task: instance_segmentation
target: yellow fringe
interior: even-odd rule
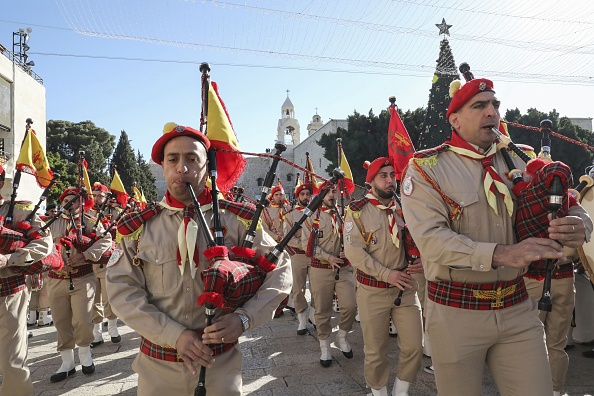
[[[426,158],[414,158],[414,161],[420,166],[425,166],[432,167],[438,164],[438,156],[437,154]]]
[[[126,238],[126,240],[138,240],[142,231],[145,225],[141,225],[139,228],[130,234],[126,235],[120,234],[118,231],[116,234],[116,238],[115,236],[116,243],[119,243],[122,239]]]

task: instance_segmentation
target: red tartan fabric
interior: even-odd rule
[[[25,247],[32,239],[24,236],[22,232],[14,230],[0,224],[0,254],[7,254],[15,252],[17,249]]]
[[[373,287],[380,288],[391,288],[396,287],[396,286],[389,284],[389,283],[377,280],[376,278],[361,271],[361,270],[357,269],[356,274],[357,281],[362,284]]]
[[[369,198],[365,197],[359,200],[354,200],[349,203],[349,208],[353,211],[358,212],[362,210],[365,205],[369,202]]]
[[[43,259],[32,264],[28,266],[22,267],[15,267],[15,270],[24,275],[32,275],[44,272],[51,270],[58,271],[63,268],[64,264],[62,257],[62,244],[54,244],[51,253]]]
[[[5,278],[0,278],[0,297],[5,297],[14,294],[18,293],[26,288],[25,279],[24,275],[21,274]]]
[[[254,216],[256,211],[256,207],[254,204],[245,202],[235,202],[224,200],[219,200],[219,208],[230,211],[236,215],[246,220],[252,220]]]
[[[91,264],[85,264],[74,268],[72,274],[72,278],[77,278],[93,273],[93,265]],[[57,273],[54,271],[49,271],[49,277],[53,279],[63,279],[61,280],[69,279],[70,276],[68,274],[62,275],[61,273]]]
[[[551,162],[536,171],[532,178],[532,182],[520,191],[512,190],[516,196],[518,204],[516,218],[516,235],[519,242],[530,237],[548,238],[548,231],[549,222],[547,218],[549,211],[548,207],[549,201],[549,186],[553,176],[559,176],[562,181],[564,194],[561,208],[557,213],[557,217],[563,217],[567,215],[569,207],[575,200],[571,201],[567,192],[568,187],[572,185],[572,178],[571,169],[566,165],[560,162]],[[530,268],[538,271],[546,268],[546,260],[540,260],[531,263]]]
[[[141,336],[140,347],[140,351],[146,355],[153,358],[170,362],[175,362],[180,363],[184,362],[178,354],[176,348],[167,347],[163,347],[157,344],[153,343],[149,340]],[[237,343],[236,341],[235,343],[217,344],[210,345],[210,347],[213,352],[213,356],[219,355],[233,348]],[[204,330],[194,330],[201,338]]]
[[[129,235],[135,231],[147,221],[159,213],[163,208],[157,204],[153,204],[148,206],[143,210],[139,212],[135,212],[129,213],[123,216],[118,222],[116,226],[118,233],[122,235]]]
[[[439,282],[427,281],[428,298],[439,304],[463,309],[474,310],[496,310],[509,307],[522,302],[528,298],[523,276],[510,281],[480,284],[475,284],[441,281]]]
[[[208,269],[202,271],[201,276],[205,286],[204,292],[217,292],[224,296],[225,302],[223,308],[224,311],[233,311],[254,296],[264,281],[266,273],[258,267],[247,263],[223,259],[212,262]]]
[[[552,279],[563,279],[570,278],[574,277],[574,262],[553,267]],[[536,269],[530,267],[528,272],[524,274],[525,277],[541,281],[545,279],[546,269]]]

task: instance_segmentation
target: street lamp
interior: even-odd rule
[[[32,67],[36,65],[33,61],[29,61],[28,58],[27,51],[29,51],[30,47],[27,43],[29,39],[29,36],[32,30],[29,26],[27,29],[19,28],[19,32],[13,32],[13,54],[16,54],[16,47],[18,47],[18,55],[20,63],[30,69]]]

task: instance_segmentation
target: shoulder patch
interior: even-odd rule
[[[219,208],[227,210],[233,213],[240,218],[246,220],[252,220],[255,214],[256,210],[256,206],[250,203],[239,202],[235,202],[224,200],[219,200]]]
[[[29,211],[33,210],[34,206],[32,202],[30,201],[16,201],[15,204],[15,208],[25,211]]]

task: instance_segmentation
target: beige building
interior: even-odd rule
[[[15,172],[15,163],[20,151],[26,128],[26,119],[30,118],[34,121],[33,127],[41,143],[45,148],[46,140],[46,91],[42,80],[31,68],[31,61],[28,66],[20,58],[18,53],[14,54],[5,47],[0,44],[0,163],[6,171],[6,182],[0,193],[7,201],[12,193],[12,184]],[[17,193],[17,200],[38,201],[42,191],[38,186],[33,176],[26,174],[22,174],[21,181]],[[14,33],[17,38],[19,33]],[[22,30],[23,35],[27,34]]]

